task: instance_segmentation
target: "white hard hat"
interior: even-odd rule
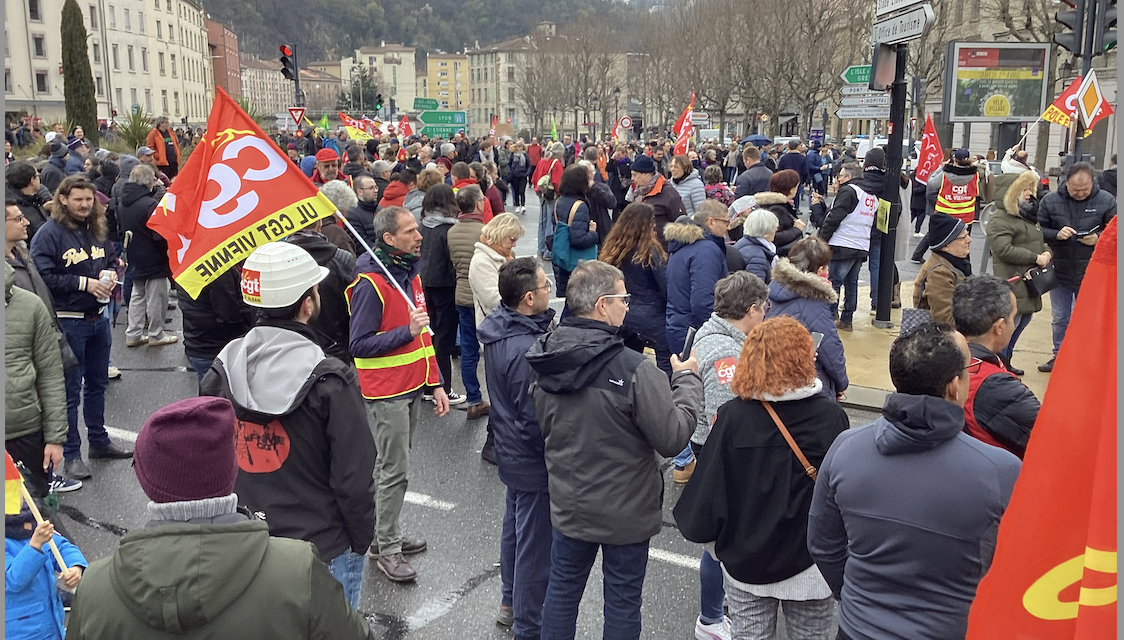
[[[313,257],[304,248],[285,242],[272,242],[264,244],[252,253],[243,265],[241,279],[242,296],[245,303],[259,308],[284,308],[297,302],[305,291],[322,281],[329,273],[328,269],[318,265]]]

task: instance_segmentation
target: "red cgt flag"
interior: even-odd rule
[[[413,135],[413,131],[409,121],[408,117],[404,115],[401,119],[398,128],[399,133],[405,138]]]
[[[1072,119],[1076,117],[1077,109],[1077,92],[1083,81],[1082,76],[1078,76],[1042,114],[1041,119],[1068,128],[1071,124]]]
[[[225,91],[219,88],[208,120],[206,132],[148,222],[148,226],[167,240],[173,278],[194,298],[217,277],[245,258],[262,244],[280,239],[323,218],[330,218],[337,209],[275,145]]]
[[[943,160],[944,155],[930,113],[926,118],[922,140],[922,146],[920,151],[916,173],[916,181],[927,182],[932,173],[939,168]]]
[[[681,138],[686,134],[690,135],[693,125],[693,108],[695,100],[695,93],[693,90],[689,104],[681,115],[677,120],[674,125],[673,131],[677,138]],[[677,141],[676,148],[679,146]],[[678,151],[674,152],[679,155]]]
[[[981,582],[969,616],[968,640],[1108,640],[1116,637],[1117,603],[1117,474],[1116,470],[1117,332],[1117,219],[1112,220],[1100,239],[1090,263],[1033,432],[1021,472],[999,530],[997,549],[991,569]]]

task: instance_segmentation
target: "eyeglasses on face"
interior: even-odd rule
[[[969,372],[970,375],[974,375],[979,373],[981,369],[982,364],[982,360],[978,358],[971,358],[969,365],[964,368]]]
[[[21,223],[27,220],[26,216],[21,213],[14,217],[7,217],[6,215],[5,221],[16,221]]]
[[[623,304],[627,307],[630,305],[631,298],[631,294],[609,294],[601,296],[603,298],[616,298],[621,300]]]

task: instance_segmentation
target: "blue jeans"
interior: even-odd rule
[[[365,554],[346,551],[326,563],[331,574],[340,582],[343,587],[345,597],[352,607],[357,610],[359,606],[365,562]]]
[[[556,200],[547,201],[540,198],[540,213],[538,229],[537,252],[540,256],[550,252],[546,245],[546,237],[553,235],[554,229],[553,213],[555,208]]]
[[[542,623],[542,610],[549,580],[552,533],[548,492],[524,492],[507,488],[501,542],[501,571],[502,585],[501,604],[513,607],[514,622],[513,627],[515,640],[540,637]]]
[[[213,359],[189,356],[187,356],[190,365],[195,372],[200,383],[211,367],[214,361]]]
[[[1019,337],[1024,330],[1031,322],[1033,314],[1022,314],[1015,317],[1015,327],[1008,346],[998,354],[1008,362],[1010,362],[1016,344]]]
[[[682,470],[694,460],[694,454],[689,443],[674,459],[673,462],[676,468]]]
[[[642,592],[648,557],[649,541],[626,545],[615,545],[586,542],[570,538],[554,530],[549,584],[543,609],[541,640],[571,640],[575,638],[578,611],[588,578],[599,549],[602,554],[602,571],[604,578],[604,615],[603,638],[614,640],[636,640],[640,637]]]
[[[474,307],[456,305],[459,323],[459,344],[461,352],[460,360],[462,380],[466,390],[467,402],[469,406],[482,403],[482,394],[477,371],[479,359],[479,345],[476,332]]]
[[[82,319],[59,319],[70,346],[77,358],[79,366],[65,376],[68,429],[67,439],[64,445],[64,457],[68,460],[81,459],[81,437],[78,426],[78,408],[81,400],[84,420],[87,430],[90,448],[103,448],[109,446],[111,442],[104,425],[105,392],[108,385],[108,371],[111,340],[109,321],[103,314],[90,321]]]
[[[723,603],[725,597],[724,578],[720,562],[708,551],[704,549],[700,561],[700,617],[704,624],[716,624],[722,622],[724,618]]]
[[[833,288],[838,295],[844,289],[842,312],[840,314],[840,321],[844,323],[850,323],[857,307],[858,283],[862,260],[858,258],[841,260],[831,260],[829,264],[829,278]],[[839,307],[838,301],[831,306],[833,314]]]
[[[1064,339],[1070,320],[1077,293],[1074,289],[1060,285],[1049,292],[1052,317],[1052,329],[1053,355],[1056,357]]]

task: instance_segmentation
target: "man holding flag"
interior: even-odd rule
[[[424,392],[432,392],[437,416],[445,416],[450,406],[440,379],[423,291],[419,277],[421,236],[414,215],[402,207],[386,207],[375,216],[373,225],[376,242],[372,252],[359,257],[356,265],[357,277],[346,291],[351,317],[351,350],[359,376],[359,386],[365,400],[367,419],[376,441],[377,457],[374,469],[375,495],[375,543],[369,550],[379,569],[393,582],[413,582],[418,574],[404,557],[427,550],[426,541],[406,538],[400,533],[399,520],[407,488],[412,437],[420,415]]]

